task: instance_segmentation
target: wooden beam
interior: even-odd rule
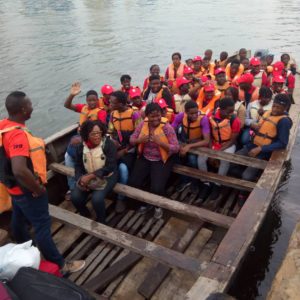
[[[185,166],[176,164],[173,168],[173,172],[183,175],[189,176],[190,177],[217,183],[226,186],[242,190],[251,191],[255,188],[256,183],[244,180],[226,176],[219,175],[215,173],[203,171],[201,170]]]
[[[50,136],[45,139],[45,144],[47,145],[57,140],[66,135],[71,133],[71,132],[76,130],[78,128],[78,124],[73,124],[69,126],[54,134]]]
[[[117,183],[114,188],[114,192],[121,194],[134,199],[172,211],[207,222],[226,228],[229,228],[233,222],[234,218],[213,212],[209,210],[197,207],[192,205],[186,204],[147,192],[125,185]],[[49,168],[55,171],[63,174],[72,176],[74,170],[61,164],[52,163]]]
[[[150,258],[154,259],[171,267],[177,267],[199,274],[204,268],[202,264],[195,259],[156,244],[131,235],[97,222],[65,210],[53,205],[49,205],[49,210],[51,217],[81,230],[86,233],[121,247]]]
[[[222,160],[241,165],[255,167],[253,168],[264,169],[267,165],[268,161],[263,160],[255,158],[247,157],[236,154],[228,153],[222,151],[218,151],[207,148],[201,147],[197,148],[193,148],[188,152],[194,154],[199,155],[206,156],[217,159]]]

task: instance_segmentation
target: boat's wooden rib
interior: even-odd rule
[[[134,199],[140,201],[173,211],[187,216],[205,221],[225,228],[229,228],[233,222],[233,218],[216,213],[209,210],[197,207],[187,204],[176,201],[144,191],[125,185],[117,183],[114,188],[114,192],[121,194]],[[74,169],[65,166],[57,163],[53,163],[48,167],[51,169],[62,174],[72,176],[74,173]]]
[[[193,272],[198,273],[203,270],[203,265],[194,259],[177,252],[140,238],[131,235],[99,223],[55,206],[53,205],[49,205],[49,212],[51,217],[62,222],[70,225],[98,238],[105,240],[111,243],[148,257],[152,258],[171,267],[178,267]]]

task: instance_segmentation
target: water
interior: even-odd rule
[[[84,92],[90,89],[99,90],[102,85],[108,83],[117,88],[120,84],[119,79],[122,74],[128,73],[132,76],[134,84],[141,85],[151,64],[158,63],[163,71],[169,63],[171,52],[180,51],[184,59],[198,55],[203,55],[204,49],[213,48],[216,59],[222,50],[232,53],[242,47],[254,50],[258,48],[268,48],[278,57],[283,52],[289,52],[299,63],[300,43],[300,0],[253,0],[248,6],[245,1],[224,0],[206,1],[187,0],[183,2],[173,0],[125,0],[121,1],[95,0],[38,0],[6,1],[0,0],[0,117],[5,116],[4,101],[6,96],[10,91],[18,89],[24,90],[31,98],[34,104],[34,112],[28,126],[37,134],[45,137],[77,121],[78,116],[62,107],[72,81],[79,80],[82,84],[82,94],[75,101],[84,102]],[[300,165],[297,155],[300,151],[297,145],[290,172],[291,179],[275,200],[276,210],[271,220],[278,216],[277,221],[272,223],[271,240],[268,246],[271,251],[265,260],[269,265],[259,271],[263,276],[252,275],[251,287],[241,289],[244,294],[249,289],[248,298],[264,296],[280,259],[284,253],[289,235],[300,210],[297,201],[297,169]]]

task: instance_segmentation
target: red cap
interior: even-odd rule
[[[204,86],[204,91],[206,92],[215,91],[215,85],[212,83],[208,83],[208,84]]]
[[[137,87],[133,87],[135,88],[131,88],[129,91],[129,94],[130,98],[140,97],[141,95],[141,90]]]
[[[184,84],[190,83],[192,81],[190,80],[189,80],[184,77],[181,77],[176,79],[177,87],[179,88]]]
[[[221,68],[217,68],[215,71],[215,75],[217,75],[221,73],[225,73],[225,69]]]
[[[283,62],[279,61],[275,63],[274,62],[273,69],[273,74],[279,74],[281,75],[283,68],[284,70],[284,66]]]
[[[201,80],[203,84],[204,83],[208,81],[210,79],[208,77],[204,75],[205,76],[201,76]]]
[[[261,62],[259,58],[255,57],[254,57],[250,59],[250,65],[254,66],[258,66],[261,65]]]
[[[114,90],[112,86],[108,85],[105,85],[101,87],[101,93],[104,94],[110,95],[113,91],[114,93]]]
[[[201,56],[196,56],[193,58],[193,62],[199,61],[203,61],[202,60]]]
[[[166,102],[163,98],[160,98],[160,99],[153,101],[158,104],[162,109],[168,107],[168,106]]]
[[[185,67],[184,70],[184,74],[190,74],[194,72],[193,69],[189,67]]]
[[[285,82],[285,78],[281,75],[275,75],[272,80],[273,82],[280,83],[284,83]]]
[[[244,83],[252,84],[254,80],[254,78],[252,74],[248,73],[241,75],[241,77],[237,79],[237,83],[239,84]]]

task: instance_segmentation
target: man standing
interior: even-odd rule
[[[48,196],[44,185],[46,182],[46,162],[44,142],[40,139],[32,136],[24,124],[31,116],[33,110],[31,101],[24,92],[16,91],[9,94],[5,103],[8,114],[8,118],[0,121],[0,145],[3,146],[0,156],[1,163],[0,174],[0,181],[7,187],[8,191],[12,198],[13,207],[12,222],[13,235],[18,243],[22,243],[31,239],[28,230],[28,222],[33,226],[35,233],[35,239],[38,247],[45,258],[46,259],[58,265],[63,273],[72,273],[80,270],[85,266],[85,261],[79,261],[65,262],[63,257],[58,251],[51,237],[51,221],[48,209]]]

